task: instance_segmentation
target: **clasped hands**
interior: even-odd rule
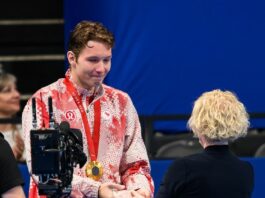
[[[111,183],[103,183],[99,188],[99,198],[151,198],[150,192],[144,189],[132,190],[126,190],[124,185],[122,185]]]

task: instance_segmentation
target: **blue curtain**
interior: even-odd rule
[[[191,112],[193,102],[202,92],[214,89],[222,89],[234,91],[246,106],[249,112],[265,112],[265,106],[264,102],[265,96],[264,82],[265,66],[265,1],[261,0],[254,1],[240,0],[143,0],[99,0],[95,1],[89,0],[65,0],[65,35],[67,39],[69,32],[76,23],[82,20],[93,20],[100,21],[112,31],[117,39],[113,53],[113,59],[111,71],[106,79],[106,83],[129,93],[140,115],[173,114],[185,114]]]

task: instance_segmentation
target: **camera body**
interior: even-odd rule
[[[82,167],[86,161],[86,156],[83,152],[83,148],[81,142],[76,134],[82,135],[80,131],[76,129],[70,129],[69,127],[69,131],[64,131],[57,129],[31,130],[31,141],[32,173],[35,175],[39,176],[39,180],[38,187],[40,195],[49,195],[53,196],[66,195],[70,194],[71,190],[71,184],[73,172],[73,168],[78,164]]]
[[[33,128],[30,132],[31,148],[31,156],[32,174],[38,177],[38,187],[39,195],[46,195],[49,197],[60,197],[63,195],[70,195],[72,187],[71,188],[71,183],[73,176],[73,171],[74,167],[78,164],[82,167],[86,163],[87,157],[83,151],[82,132],[78,129],[70,128],[69,123],[65,121],[61,122],[59,126],[54,123],[50,124],[50,128],[44,129],[36,129],[36,125],[34,123],[34,111],[33,113]]]

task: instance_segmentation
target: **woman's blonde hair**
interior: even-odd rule
[[[249,117],[244,106],[238,99],[235,94],[229,91],[214,90],[212,91],[203,93],[199,98],[195,101],[193,109],[192,114],[188,122],[188,126],[193,132],[196,136],[200,135],[204,135],[208,139],[214,141],[231,141],[243,136],[247,135],[247,130],[249,126]]]

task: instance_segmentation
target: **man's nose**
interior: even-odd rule
[[[99,61],[98,65],[97,63],[96,71],[99,72],[104,72],[105,70],[106,65],[105,64],[102,59],[101,61]]]

